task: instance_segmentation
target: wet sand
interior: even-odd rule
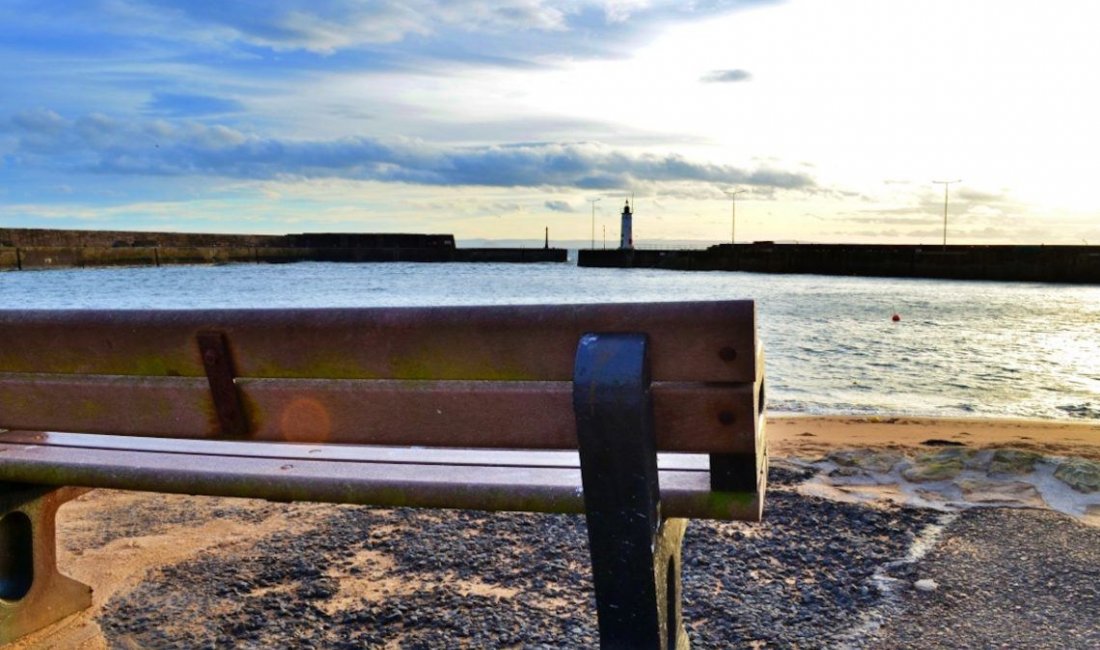
[[[1059,421],[940,418],[831,416],[773,416],[768,418],[767,434],[770,453],[775,457],[786,458],[794,457],[812,459],[837,449],[850,448],[885,449],[898,450],[928,448],[928,441],[940,440],[959,443],[974,449],[1005,448],[1025,449],[1047,455],[1080,457],[1100,460],[1100,425],[1095,424]]]
[[[82,648],[137,647],[137,642],[100,625],[110,616],[118,618],[118,602],[132,606],[150,585],[168,588],[176,599],[188,599],[188,591],[209,586],[172,583],[171,567],[203,557],[256,557],[259,543],[273,535],[301,531],[313,535],[347,507],[316,504],[273,504],[261,501],[128,493],[98,489],[63,507],[59,519],[59,563],[64,572],[95,587],[93,607],[22,640],[14,648]],[[830,453],[853,449],[892,451],[908,456],[957,443],[973,450],[1012,448],[1037,452],[1044,455],[1100,460],[1100,426],[1061,422],[944,419],[779,416],[769,418],[767,431],[771,456],[782,465],[810,469]],[[420,588],[417,575],[397,569],[385,555],[368,554],[325,578],[336,581],[334,596],[346,602],[384,602]],[[473,575],[458,581],[458,593],[478,598],[509,599],[516,594],[506,585],[488,585]],[[195,612],[194,616],[177,620],[163,638],[188,638],[187,628],[208,626],[218,612]],[[791,499],[822,503],[820,497],[843,499],[844,495],[784,493],[782,486],[776,493],[776,505]],[[456,513],[442,511],[425,514],[433,521],[461,517]],[[877,511],[898,506],[877,504],[870,498],[857,506]],[[932,547],[951,547],[951,527]],[[564,609],[576,610],[576,599],[562,596],[558,604]],[[754,529],[747,524],[726,524],[751,537]],[[752,574],[755,580],[770,582],[765,566]],[[1072,521],[1073,530],[1096,530]],[[162,625],[152,610],[149,626]],[[907,636],[920,639],[919,630],[906,629]],[[859,527],[858,519],[839,525]],[[387,647],[401,647],[399,640],[387,642]],[[400,526],[400,516],[395,523],[387,523],[381,528]],[[769,526],[767,505],[763,526]],[[685,567],[685,572],[707,569]],[[151,599],[150,610],[159,608]]]

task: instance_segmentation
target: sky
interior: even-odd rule
[[[235,0],[6,0],[0,4],[0,227],[259,233],[316,232],[452,232],[458,240],[541,241],[547,228],[552,243],[617,241],[621,205],[633,197],[635,242],[643,246],[753,240],[941,244],[946,190],[948,244],[1100,244],[1100,196],[1092,188],[1100,163],[1099,3],[1070,0],[498,0]]]

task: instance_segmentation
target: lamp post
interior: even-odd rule
[[[592,204],[592,215],[591,238],[591,247],[594,251],[595,247],[595,213],[596,205],[601,199],[598,198],[590,200]]]
[[[735,209],[736,203],[736,195],[748,191],[746,190],[737,190],[730,192],[725,192],[731,199],[731,244],[735,244],[736,238],[736,213]]]
[[[943,243],[942,245],[944,250],[946,249],[947,227],[948,190],[950,184],[961,182],[961,178],[956,180],[946,181],[932,181],[936,184],[944,184],[944,206],[943,229]]]

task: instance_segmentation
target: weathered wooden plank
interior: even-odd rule
[[[219,429],[206,378],[58,375],[32,375],[18,374],[0,374],[0,427],[11,429],[59,430],[95,433],[142,434],[175,437],[212,437],[218,434]]]
[[[767,470],[767,455],[764,414],[766,403],[764,376],[764,352],[762,344],[757,347],[757,366],[758,378],[753,387],[754,393],[754,417],[756,424],[754,443],[751,449],[731,453],[723,452],[710,453],[711,481],[712,489],[717,491],[738,490],[756,490],[763,494],[766,488]]]
[[[361,462],[343,462],[144,452],[28,445],[0,442],[0,481],[266,499],[282,501],[312,501],[390,506],[574,513],[584,512],[580,472],[571,468],[550,468],[425,465]],[[665,470],[660,472],[662,513],[668,517],[758,520],[760,511],[759,497],[752,493],[712,493],[706,472]]]
[[[580,468],[577,451],[557,450],[527,450],[409,447],[391,446],[327,444],[315,445],[292,443],[219,440],[175,439],[78,433],[27,431],[0,431],[0,446],[4,443],[56,447],[201,455],[256,457],[291,460],[318,460],[338,462],[378,462],[396,464]],[[659,453],[657,462],[660,469],[709,472],[709,457],[705,454]]]
[[[239,384],[249,409],[254,439],[278,441],[321,441],[362,444],[563,449],[576,449],[576,427],[569,382],[418,382],[416,390],[410,390],[407,382],[316,381],[312,380],[242,380]],[[666,451],[701,452],[720,450],[753,452],[753,385],[658,384],[653,387],[654,416],[658,426],[658,448]]]
[[[570,382],[518,382],[264,379],[237,381],[250,427],[247,439],[272,441],[390,445],[551,449],[575,449],[577,443]],[[205,378],[0,374],[0,424],[3,428],[191,438],[219,438],[220,430]],[[753,454],[756,445],[757,389],[753,384],[699,384],[659,383],[652,387],[658,448],[663,451]]]
[[[103,311],[0,311],[0,372],[21,372],[169,376],[205,376],[195,337],[199,331],[221,331],[227,338],[239,377],[302,377],[382,379],[489,379],[566,381],[572,379],[573,358],[579,337],[586,332],[645,332],[649,338],[654,381],[746,382],[755,380],[756,315],[752,301],[695,302],[582,305],[279,310]]]

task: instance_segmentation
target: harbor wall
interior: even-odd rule
[[[147,248],[160,246],[171,247],[231,247],[286,246],[287,235],[252,235],[230,234],[123,231],[16,228],[0,228],[0,249],[16,247],[21,248],[119,248],[130,247]]]
[[[0,270],[16,270],[126,266],[154,266],[188,264],[269,263],[288,263],[313,261],[336,262],[421,262],[429,263],[468,262],[531,263],[544,262],[565,262],[567,251],[563,249],[415,249],[236,247],[139,247],[135,248],[55,247],[36,247],[32,248],[0,248]]]
[[[0,228],[0,270],[126,266],[155,266],[179,264],[282,263],[313,261],[340,262],[503,262],[507,263],[566,262],[567,250],[554,248],[456,248],[453,235],[427,234],[316,233],[277,235],[237,235],[186,233],[161,233]]]
[[[724,244],[701,250],[581,250],[578,256],[578,265],[583,267],[656,268],[676,270],[732,271],[834,275],[1046,282],[1100,284],[1100,246],[945,246],[826,244],[779,244],[760,242],[749,244]]]

